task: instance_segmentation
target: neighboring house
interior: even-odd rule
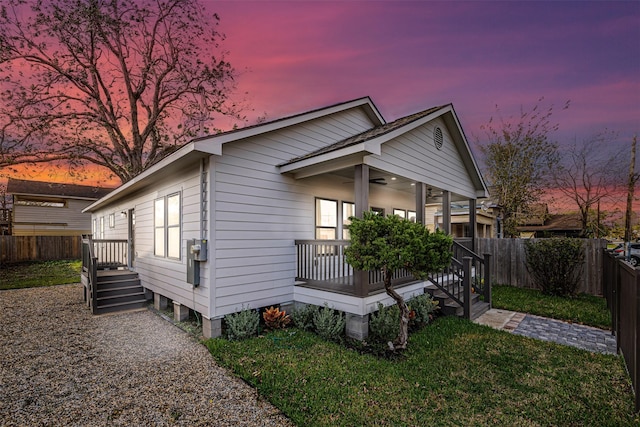
[[[91,233],[91,215],[81,212],[88,206],[114,189],[71,184],[52,183],[9,178],[7,185],[7,194],[11,195],[13,199],[11,234],[18,236],[69,236],[87,234]]]
[[[581,219],[580,214],[548,214],[548,210],[546,215],[539,219],[533,220],[526,224],[516,227],[522,238],[536,238],[559,237],[580,237],[582,230]]]
[[[482,238],[496,238],[501,237],[500,225],[500,211],[497,205],[488,200],[483,200],[480,205],[476,205],[475,214],[475,221],[476,224],[475,237]],[[474,219],[470,214],[470,207],[469,203],[454,203],[451,207],[451,235],[455,238],[465,238],[474,236],[471,229],[471,224]],[[425,207],[425,223],[430,230],[440,229],[444,229],[444,219],[442,207],[442,203],[427,203]],[[435,195],[432,197],[428,197],[427,200],[439,200],[441,196]]]
[[[460,202],[476,205],[476,199],[488,197],[487,190],[452,104],[431,108],[387,124],[370,98],[366,97],[254,126],[194,140],[84,210],[95,218],[115,218],[114,228],[105,227],[103,239],[126,239],[128,250],[125,263],[138,274],[144,288],[152,292],[159,307],[172,300],[179,313],[192,309],[202,314],[205,337],[221,335],[222,317],[248,307],[257,308],[278,304],[291,307],[295,303],[327,305],[347,313],[347,334],[356,337],[366,335],[368,314],[376,309],[378,302],[391,303],[374,273],[355,272],[344,262],[343,251],[348,243],[350,217],[371,209],[387,214],[396,213],[424,224],[427,189],[443,194],[443,228],[451,231],[451,203]],[[398,279],[399,292],[407,297],[424,292],[425,282],[405,277]]]

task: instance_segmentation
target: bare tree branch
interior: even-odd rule
[[[228,104],[234,89],[235,70],[225,59],[226,53],[218,48],[224,37],[217,29],[218,15],[207,16],[196,0],[6,0],[0,10],[0,123],[9,124],[0,150],[10,162],[58,159],[62,153],[73,162],[90,162],[108,168],[124,182],[129,180],[198,134],[217,131],[213,126],[215,118],[224,115],[244,120],[235,104]]]

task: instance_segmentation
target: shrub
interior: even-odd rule
[[[252,337],[257,335],[260,318],[258,310],[251,310],[247,307],[239,312],[228,315],[225,318],[226,330],[227,338],[230,340],[240,340]]]
[[[327,340],[331,340],[333,341],[340,340],[344,332],[346,322],[344,316],[336,312],[326,304],[322,309],[317,310],[313,317],[313,323],[317,334]]]
[[[267,327],[271,329],[284,329],[291,321],[290,316],[286,314],[286,311],[282,311],[278,308],[273,306],[263,312],[263,318]]]
[[[433,300],[431,296],[427,294],[423,294],[413,298],[409,302],[409,307],[412,313],[414,313],[410,323],[415,327],[422,327],[426,325],[431,321],[433,314],[438,308],[438,302]]]
[[[398,333],[398,328],[400,315],[398,306],[394,304],[388,307],[384,307],[382,303],[378,303],[378,311],[370,315],[369,326],[369,341],[373,344],[385,344],[394,340]]]
[[[535,284],[540,287],[544,294],[562,296],[575,295],[582,276],[582,265],[584,261],[584,248],[581,240],[568,238],[550,238],[525,242],[526,266]]]
[[[297,308],[293,310],[291,315],[293,323],[296,327],[304,330],[311,331],[314,329],[314,316],[318,311],[320,307],[313,305],[304,305],[303,307]]]

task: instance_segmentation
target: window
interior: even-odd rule
[[[402,209],[395,209],[394,207],[393,212],[393,214],[398,216],[403,219],[406,219],[406,211]]]
[[[338,202],[334,200],[321,199],[317,198],[316,201],[316,239],[324,240],[337,238],[338,208]]]
[[[343,226],[342,231],[342,239],[349,240],[350,238],[349,225],[350,227],[351,222],[349,218],[355,215],[355,204],[348,202],[342,202],[342,222]]]
[[[181,233],[180,216],[180,194],[177,193],[155,200],[154,205],[154,253],[156,256],[180,259],[181,242],[180,237]]]
[[[63,208],[67,207],[66,200],[62,199],[54,199],[34,198],[30,198],[16,197],[14,204],[17,206],[27,206],[46,207]]]
[[[412,222],[416,222],[416,219],[417,215],[415,211],[407,210],[408,220]]]
[[[115,228],[115,213],[111,213],[109,216],[109,228]]]
[[[99,226],[99,234],[98,238],[100,239],[104,239],[105,233],[105,224],[104,217],[100,217]]]
[[[384,216],[385,215],[385,211],[384,208],[371,207],[371,211],[375,212],[376,214]]]

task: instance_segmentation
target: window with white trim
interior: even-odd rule
[[[346,240],[350,240],[350,233],[349,228],[352,221],[348,218],[355,216],[355,204],[350,202],[342,202],[342,224],[343,222],[342,231],[342,239]]]
[[[181,253],[181,242],[180,238],[181,234],[180,213],[180,193],[174,193],[154,201],[154,253],[156,256],[180,259]]]
[[[336,200],[332,200],[316,198],[316,239],[321,240],[332,240],[337,238],[338,214],[338,203]]]
[[[406,219],[406,212],[404,209],[400,209],[394,208],[393,210],[393,214],[398,216],[403,219]]]

